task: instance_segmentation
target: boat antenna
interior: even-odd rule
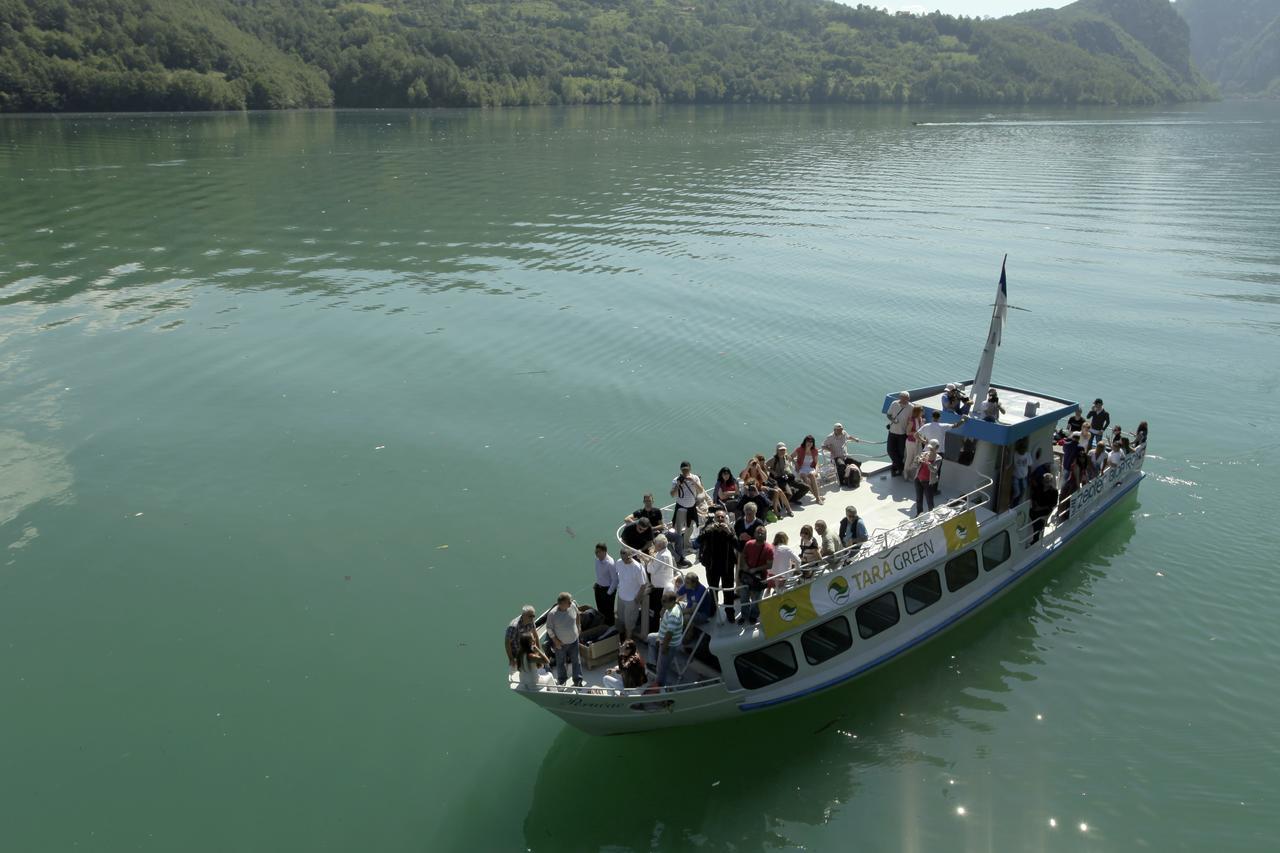
[[[1008,307],[1007,302],[1006,254],[1003,259],[996,298],[986,343],[984,347],[971,391],[971,397],[976,403],[985,400],[991,381],[995,352],[1001,342],[1002,330]]]

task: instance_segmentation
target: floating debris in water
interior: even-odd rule
[[[449,548],[449,544],[442,544],[437,546],[437,550],[445,550]]]

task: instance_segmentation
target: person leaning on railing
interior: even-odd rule
[[[650,625],[655,625],[660,617],[663,591],[669,587],[674,588],[675,570],[675,559],[668,547],[667,536],[659,535],[653,541],[655,552],[647,564],[651,589],[649,599]]]
[[[713,618],[715,611],[715,598],[707,586],[703,585],[695,572],[689,571],[683,574],[677,592],[682,600],[684,611],[692,628],[700,630]],[[686,629],[684,647],[687,652],[695,642],[694,638],[687,636],[698,632]]]
[[[651,650],[656,650],[656,663],[658,685],[664,687],[669,684],[671,663],[678,648],[684,631],[683,609],[679,603],[679,597],[674,589],[666,589],[662,592],[661,603],[661,613],[658,623],[658,630],[648,635],[648,645]]]
[[[536,641],[536,620],[537,614],[533,605],[523,605],[520,615],[510,622],[505,632],[504,643],[510,668],[517,668],[521,635],[532,635]]]
[[[654,536],[660,533],[668,533],[668,540],[678,564],[684,564],[686,560],[686,553],[683,542],[683,537],[676,537],[674,527],[669,527],[664,523],[662,510],[654,505],[654,500],[651,493],[645,493],[642,498],[643,506],[624,518],[628,525],[642,519],[648,520],[649,526],[648,539],[643,539],[638,542],[627,542],[634,547],[641,550]],[[624,537],[628,529],[624,527]],[[633,539],[639,537],[632,535]]]
[[[851,440],[859,443],[861,440],[845,431],[842,423],[834,423],[833,432],[823,440],[822,447],[830,456],[837,469],[837,477],[841,486],[854,486],[858,484],[850,474],[850,465],[858,471],[860,481],[860,470],[856,461],[847,452],[847,442]]]
[[[867,541],[868,533],[865,523],[860,517],[855,506],[846,506],[846,516],[841,521],[839,529],[839,538],[844,548],[855,545],[859,545]]]

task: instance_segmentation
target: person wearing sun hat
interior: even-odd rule
[[[775,449],[775,454],[767,463],[766,470],[770,477],[788,498],[785,504],[785,515],[789,516],[793,515],[791,504],[798,502],[809,489],[796,481],[796,470],[793,462],[787,451],[787,446],[785,442],[778,442]]]
[[[857,486],[857,482],[850,482],[851,474],[848,468],[852,465],[858,474],[858,481],[860,481],[860,469],[857,462],[847,452],[847,442],[851,440],[857,443],[862,440],[844,431],[842,423],[834,423],[833,432],[822,441],[822,449],[829,454],[837,469],[838,479],[841,485]]]
[[[899,393],[896,400],[890,405],[886,413],[888,434],[887,447],[891,462],[890,476],[901,476],[909,460],[905,460],[907,433],[911,415],[912,406],[909,392],[904,390]]]

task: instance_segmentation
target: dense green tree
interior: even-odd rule
[[[378,3],[318,0],[0,0],[0,109],[226,109],[334,106],[481,106],[550,103],[766,102],[919,103],[1146,103],[1203,98],[1213,93],[1189,63],[1186,26],[1163,0],[1081,0],[1070,7],[995,21],[934,15],[911,15],[817,0],[384,0]]]

